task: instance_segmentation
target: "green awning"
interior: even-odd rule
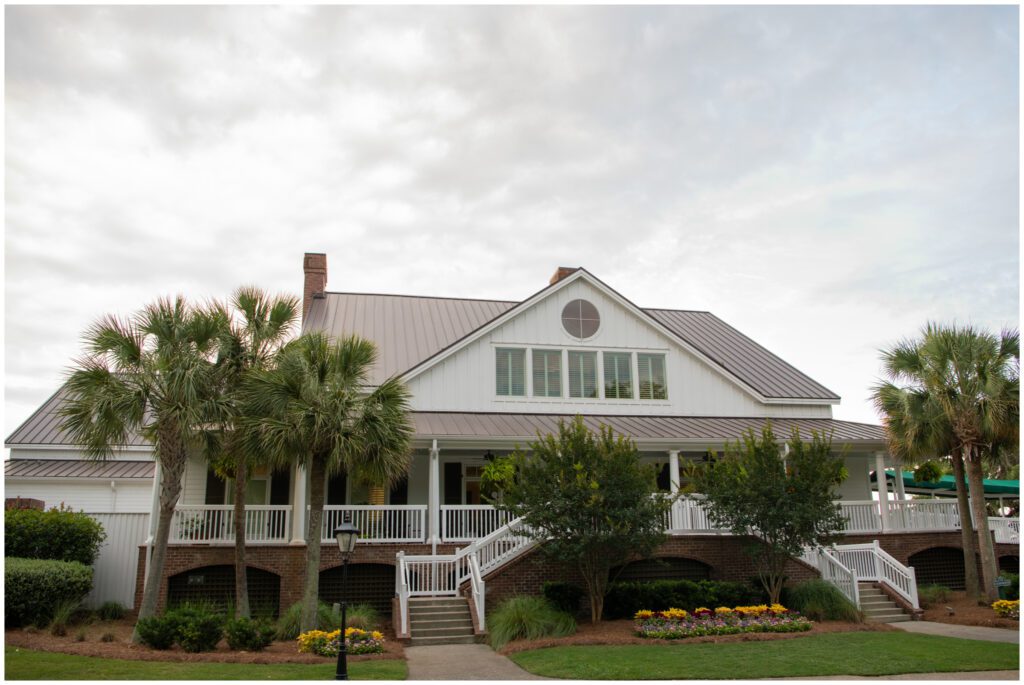
[[[926,490],[939,492],[946,491],[955,492],[955,478],[951,475],[942,476],[937,482],[915,481],[913,471],[903,471],[902,476],[905,489]],[[1007,480],[983,479],[984,490],[985,496],[1000,495],[1014,497],[1019,497],[1019,480]],[[886,469],[887,480],[893,480],[896,472],[892,469]],[[871,481],[875,482],[875,475],[871,474]]]

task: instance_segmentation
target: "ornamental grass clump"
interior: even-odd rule
[[[514,639],[536,639],[544,637],[560,637],[576,633],[576,621],[572,615],[556,609],[542,597],[525,596],[511,598],[500,604],[488,618],[489,642],[493,648],[498,649]]]
[[[300,634],[298,640],[300,653],[309,653],[327,657],[336,657],[339,653],[341,629],[328,632],[315,630]],[[347,653],[352,655],[382,653],[384,649],[384,635],[378,631],[368,631],[357,628],[351,627],[345,631],[345,641]]]
[[[991,605],[998,617],[1019,620],[1019,612],[1020,600],[999,600]]]
[[[763,632],[800,632],[810,630],[811,622],[797,611],[790,610],[779,604],[765,605],[710,608],[700,607],[691,612],[675,608],[662,611],[640,610],[634,616],[636,632],[639,637],[670,639],[680,639],[703,636]]]
[[[813,621],[830,620],[836,621],[861,622],[862,618],[860,611],[840,591],[837,587],[821,579],[813,579],[798,584],[786,591],[786,602],[789,607],[798,611],[804,616]]]

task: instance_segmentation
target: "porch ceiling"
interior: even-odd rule
[[[853,447],[884,448],[886,434],[881,426],[828,419],[816,418],[698,417],[660,416],[589,415],[583,417],[586,425],[595,430],[602,424],[610,426],[614,431],[630,436],[642,446],[719,446],[726,441],[739,439],[748,430],[760,431],[769,420],[777,436],[786,439],[795,427],[806,438],[814,431],[831,434],[836,447],[847,444]],[[415,436],[418,441],[441,440],[456,442],[525,442],[535,439],[538,432],[542,434],[556,432],[560,420],[572,420],[572,415],[541,414],[425,412],[414,412]]]

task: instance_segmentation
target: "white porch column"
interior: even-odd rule
[[[668,450],[669,460],[669,468],[670,490],[673,495],[678,494],[680,487],[679,460],[678,458],[679,450]]]
[[[428,501],[429,540],[436,551],[436,546],[440,539],[440,523],[439,466],[439,451],[436,438],[432,443],[430,451],[429,476]]]
[[[889,521],[888,502],[888,488],[884,462],[885,452],[879,451],[875,453],[876,471],[876,480],[879,499],[879,507],[882,532],[890,529]]]
[[[307,477],[306,470],[293,463],[291,473],[292,483],[291,487],[292,493],[291,536],[290,545],[305,545],[307,494]]]

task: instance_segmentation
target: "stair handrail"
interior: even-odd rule
[[[399,551],[396,555],[397,564],[396,581],[396,593],[399,599],[400,629],[400,634],[404,635],[408,635],[408,612],[409,592],[408,567],[405,561],[405,556],[403,551]]]
[[[470,575],[470,587],[477,615],[477,620],[478,628],[482,633],[485,629],[485,582],[483,579],[479,561],[479,554],[475,552],[468,557],[469,561]]]
[[[884,583],[911,604],[914,610],[920,609],[916,579],[915,568],[906,566],[893,557],[880,546],[879,541],[875,540],[873,545],[878,571],[879,581]]]
[[[857,609],[861,608],[858,580],[855,570],[847,567],[824,547],[814,551],[817,557],[817,567],[822,579],[836,587]]]

